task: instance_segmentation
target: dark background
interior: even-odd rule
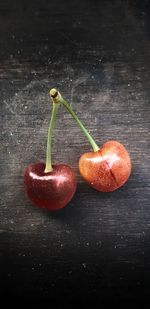
[[[0,195],[1,200],[0,213],[0,263],[1,297],[4,296],[6,302],[11,302],[51,304],[66,303],[74,304],[79,303],[93,305],[97,301],[98,303],[143,302],[148,298],[150,283],[150,241],[149,166],[150,76],[150,1],[72,1],[49,1],[1,0],[0,5],[0,124],[1,128]],[[32,205],[25,195],[23,185],[23,171],[27,165],[45,158],[47,131],[50,111],[49,96],[49,89],[56,86],[73,107],[100,145],[109,139],[116,139],[124,144],[130,152],[133,165],[132,175],[127,183],[114,193],[99,193],[90,188],[81,178],[78,171],[78,160],[81,154],[91,149],[81,132],[65,110],[61,108],[54,134],[53,151],[53,162],[62,162],[72,165],[78,177],[78,190],[73,200],[65,209],[54,214],[43,212]]]

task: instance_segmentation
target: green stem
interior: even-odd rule
[[[99,148],[98,146],[87,130],[77,116],[71,107],[67,102],[56,89],[52,89],[50,92],[51,97],[52,97],[54,102],[59,103],[63,105],[64,105],[64,106],[72,116],[77,123],[80,128],[84,134],[91,145],[94,151],[95,152],[99,150]]]
[[[51,153],[52,149],[52,132],[55,125],[55,122],[58,109],[59,105],[60,104],[57,104],[53,101],[52,113],[49,125],[48,131],[47,144],[46,161],[45,173],[51,172],[53,170],[52,165]]]

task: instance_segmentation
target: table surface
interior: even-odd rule
[[[0,187],[1,206],[0,211],[0,230],[1,292],[4,287],[5,300],[39,303],[76,302],[90,303],[96,300],[100,303],[108,300],[112,302],[140,300],[148,296],[150,285],[150,207],[149,202],[150,192],[149,188],[150,104],[150,1],[65,1],[20,1],[2,0],[0,4],[0,47],[1,138],[0,149],[1,155],[0,166],[1,170]],[[130,153],[133,165],[132,174],[129,180],[123,187],[112,193],[100,193],[91,188],[81,179],[78,169],[78,161],[81,154],[92,149],[70,116],[64,109],[60,108],[55,131],[53,135],[53,162],[63,162],[72,166],[76,173],[78,181],[77,193],[68,206],[62,211],[55,213],[48,213],[34,207],[24,193],[23,180],[23,171],[28,164],[45,159],[46,140],[50,111],[49,89],[56,86],[70,103],[99,145],[110,139],[116,139],[125,145]]]

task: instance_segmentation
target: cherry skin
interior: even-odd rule
[[[24,180],[25,190],[30,200],[38,207],[52,211],[58,210],[65,207],[70,201],[75,193],[77,184],[75,175],[72,169],[67,165],[61,164],[52,166],[53,170],[47,173],[44,172],[45,168],[45,164],[41,162],[37,162],[39,163],[32,164],[27,167],[24,174]]]
[[[94,152],[89,152],[82,155],[79,161],[79,167],[80,173],[87,183],[95,189],[102,192],[109,192],[114,191],[120,187],[126,182],[129,177],[131,173],[131,162],[130,157],[126,149],[123,145],[116,141],[111,140],[105,143],[98,151]]]

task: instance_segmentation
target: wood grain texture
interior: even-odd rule
[[[150,192],[149,188],[150,110],[150,39],[150,10],[149,1],[72,1],[39,1],[30,0],[30,5],[24,1],[7,1],[0,2],[0,75],[1,109],[0,118],[1,136],[0,151],[1,155],[0,164],[1,175],[0,182],[0,256],[1,292],[4,287],[5,301],[44,303],[70,302],[74,304],[79,301],[84,303],[97,300],[99,302],[139,301],[148,297],[150,285]],[[90,188],[81,178],[78,171],[78,160],[81,154],[91,149],[69,114],[61,107],[54,134],[53,151],[53,162],[63,162],[72,165],[78,177],[78,190],[70,205],[58,213],[51,214],[35,209],[25,195],[22,175],[27,164],[45,159],[46,139],[50,111],[49,96],[48,92],[51,87],[57,87],[71,104],[100,146],[109,139],[116,139],[124,144],[130,152],[133,165],[132,175],[124,187],[112,193],[99,193]]]

